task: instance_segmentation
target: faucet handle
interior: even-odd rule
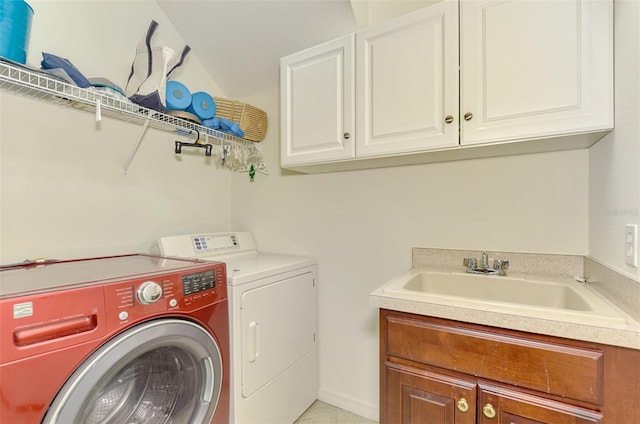
[[[468,268],[476,268],[477,266],[477,259],[468,257],[463,259],[463,266],[467,267]]]
[[[506,275],[509,267],[509,260],[503,260],[497,259],[495,260],[494,261],[494,269],[498,271],[499,275]]]

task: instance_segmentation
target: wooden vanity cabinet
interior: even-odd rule
[[[640,351],[593,343],[527,333],[386,310],[380,311],[380,398],[380,422],[389,424],[404,423],[438,423],[529,424],[640,423],[640,372],[636,366],[640,361]]]

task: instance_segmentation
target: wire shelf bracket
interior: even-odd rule
[[[131,164],[144,138],[144,136],[149,125],[150,121],[151,120],[146,120],[143,125],[138,141],[132,151],[128,159],[125,163],[123,169],[124,167],[124,171],[125,175],[127,174],[129,167]]]

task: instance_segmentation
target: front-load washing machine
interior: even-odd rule
[[[124,255],[122,256],[53,262],[43,265],[22,265],[0,270],[0,422],[4,424],[53,423],[112,423],[187,423],[191,424],[214,423],[226,424],[229,420],[229,344],[226,272],[224,263],[161,258],[149,255]]]
[[[231,342],[231,375],[231,423],[285,424],[294,422],[318,397],[318,364],[316,330],[316,261],[312,257],[263,252],[257,250],[252,234],[244,232],[231,232],[174,236],[162,238],[152,245],[152,252],[166,256],[222,261],[227,265],[230,308]]]

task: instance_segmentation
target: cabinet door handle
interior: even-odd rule
[[[473,117],[473,114],[469,112],[467,112],[466,114],[465,112],[464,118],[466,121],[470,121]]]
[[[464,398],[462,398],[457,401],[457,408],[462,412],[467,412],[469,409],[469,405],[466,399]]]
[[[496,416],[496,412],[493,406],[489,403],[487,403],[483,408],[482,410],[485,417],[490,418],[490,419],[495,417]]]
[[[349,132],[345,132],[343,135],[344,139],[348,139],[350,138],[350,134]]]
[[[451,115],[447,115],[445,118],[445,122],[448,124],[452,123],[454,119],[455,118]]]

